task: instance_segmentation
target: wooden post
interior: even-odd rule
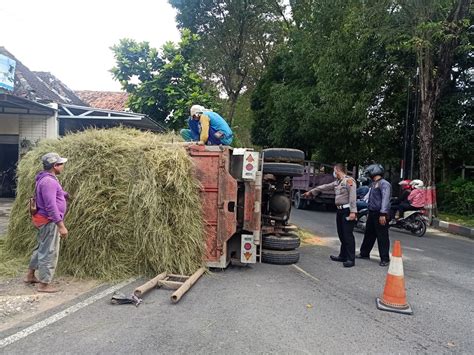
[[[194,284],[203,274],[205,272],[205,268],[203,267],[198,270],[184,282],[182,286],[172,294],[171,299],[172,303],[178,303],[181,298]]]
[[[165,273],[161,273],[154,278],[134,290],[134,295],[137,297],[141,297],[147,292],[156,287],[160,281],[166,278],[167,274]]]

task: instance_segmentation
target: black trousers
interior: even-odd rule
[[[382,261],[390,261],[389,251],[390,247],[388,218],[385,225],[381,225],[379,222],[380,212],[375,212],[369,211],[369,212],[366,224],[366,228],[363,241],[361,246],[360,251],[361,256],[369,256],[372,249],[374,245],[376,240],[377,240],[380,257]]]
[[[404,211],[408,211],[419,210],[419,208],[412,206],[408,201],[404,201],[399,204],[398,209],[400,217],[404,217],[403,216]]]
[[[341,244],[339,256],[340,257],[347,260],[354,261],[355,259],[355,239],[353,234],[353,230],[356,223],[356,221],[347,221],[345,217],[348,217],[350,213],[349,207],[344,209],[338,209],[336,216],[337,231]]]

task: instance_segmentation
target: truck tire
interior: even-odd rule
[[[301,165],[293,163],[263,163],[263,174],[271,174],[276,175],[293,177],[302,176],[304,173],[304,167]]]
[[[262,249],[262,262],[265,263],[279,265],[287,265],[297,263],[299,259],[300,254],[297,250],[285,251],[278,251],[272,250]]]
[[[269,250],[283,250],[287,251],[297,249],[300,245],[300,240],[299,236],[293,233],[287,233],[278,236],[276,235],[263,235],[262,240],[262,248]]]
[[[294,202],[294,206],[298,209],[305,209],[307,206],[307,202],[306,200],[302,198],[302,194],[299,190],[295,192],[293,202]]]
[[[278,162],[299,163],[303,163],[305,157],[303,151],[297,149],[283,148],[269,148],[263,150],[264,162]]]

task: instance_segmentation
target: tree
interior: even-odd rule
[[[461,46],[456,55],[450,77],[450,82],[445,88],[437,108],[435,122],[435,156],[441,160],[441,181],[445,183],[459,175],[459,167],[464,164],[469,165],[474,165],[474,73],[472,69],[474,66],[474,57],[472,54],[472,49],[467,46]],[[469,33],[470,38],[469,43],[473,43],[474,35],[474,30]]]
[[[447,0],[434,2],[426,0],[419,0],[415,1],[400,1],[402,11],[406,13],[406,17],[409,25],[414,23],[411,40],[409,42],[413,47],[417,57],[420,76],[421,105],[419,142],[420,150],[420,176],[427,187],[427,194],[429,203],[428,210],[431,216],[436,210],[435,177],[434,133],[436,109],[444,89],[449,84],[456,51],[461,43],[469,25],[470,0]]]
[[[282,41],[285,25],[283,1],[279,0],[198,0],[169,0],[170,4],[178,10],[177,21],[180,28],[187,28],[200,37],[198,62],[202,73],[210,81],[217,82],[227,96],[229,101],[227,117],[229,124],[232,125],[239,94],[252,87],[258,79],[263,69],[270,59],[274,46]]]
[[[401,155],[406,116],[412,116],[419,106],[407,105],[407,97],[418,90],[413,79],[420,67],[421,86],[424,91],[420,122],[421,128],[418,132],[421,153],[419,161],[422,171],[434,170],[433,146],[438,147],[443,156],[462,160],[472,145],[472,90],[468,91],[472,78],[473,46],[466,34],[469,24],[467,11],[469,7],[460,0],[427,1],[327,0],[307,0],[303,1],[291,1],[294,25],[291,29],[287,43],[268,67],[257,86],[252,100],[255,119],[253,138],[256,143],[265,145],[284,144],[304,149],[327,161],[346,160],[363,163],[373,160],[396,163]],[[422,173],[422,178],[432,185],[435,177],[428,178]],[[429,115],[434,121],[430,123],[425,118]],[[433,137],[435,132],[440,136],[438,141]],[[431,154],[425,152],[430,144]],[[441,114],[432,116],[436,109]],[[427,153],[433,159],[425,160]]]
[[[217,93],[206,85],[205,81],[197,72],[194,63],[197,54],[196,49],[197,35],[193,35],[187,30],[183,30],[181,40],[178,45],[168,41],[159,51],[150,47],[149,42],[139,42],[129,39],[121,39],[119,44],[112,47],[117,65],[111,70],[113,77],[121,83],[123,89],[129,93],[128,107],[137,112],[145,113],[153,119],[164,123],[172,129],[178,129],[183,127],[188,116],[191,105],[198,103],[210,108],[215,108]]]
[[[255,115],[253,137],[258,144],[292,146],[305,150],[309,156],[315,152],[321,160],[363,163],[371,160],[386,161],[396,159],[401,148],[406,92],[406,69],[414,60],[414,56],[400,55],[403,60],[396,64],[392,58],[398,54],[391,28],[394,17],[390,11],[388,2],[372,1],[340,1],[321,0],[317,1],[293,1],[292,10],[295,25],[290,32],[289,40],[266,70],[254,93],[253,108]]]

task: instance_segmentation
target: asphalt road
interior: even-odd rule
[[[474,285],[472,274],[474,241],[431,232],[421,239],[407,234],[391,232],[391,239],[401,239],[408,299],[416,313],[412,316],[383,312],[375,308],[375,297],[382,293],[387,269],[378,265],[376,249],[372,254],[373,260],[357,261],[356,268],[344,269],[341,264],[329,261],[328,255],[338,251],[338,241],[335,235],[334,212],[294,211],[292,221],[317,235],[322,245],[302,247],[298,267],[260,264],[244,268],[235,267],[203,277],[178,305],[169,304],[170,291],[156,290],[147,295],[143,304],[136,308],[130,305],[112,306],[106,297],[0,350],[9,353],[198,353],[206,354],[265,353],[305,354],[310,353],[381,353],[408,352],[439,353],[443,352],[470,353],[474,352],[473,321],[473,305]],[[55,310],[0,334],[0,340],[17,332],[59,311]],[[137,281],[123,288],[123,293],[130,293],[141,281]],[[357,235],[357,246],[361,241],[362,235]]]

